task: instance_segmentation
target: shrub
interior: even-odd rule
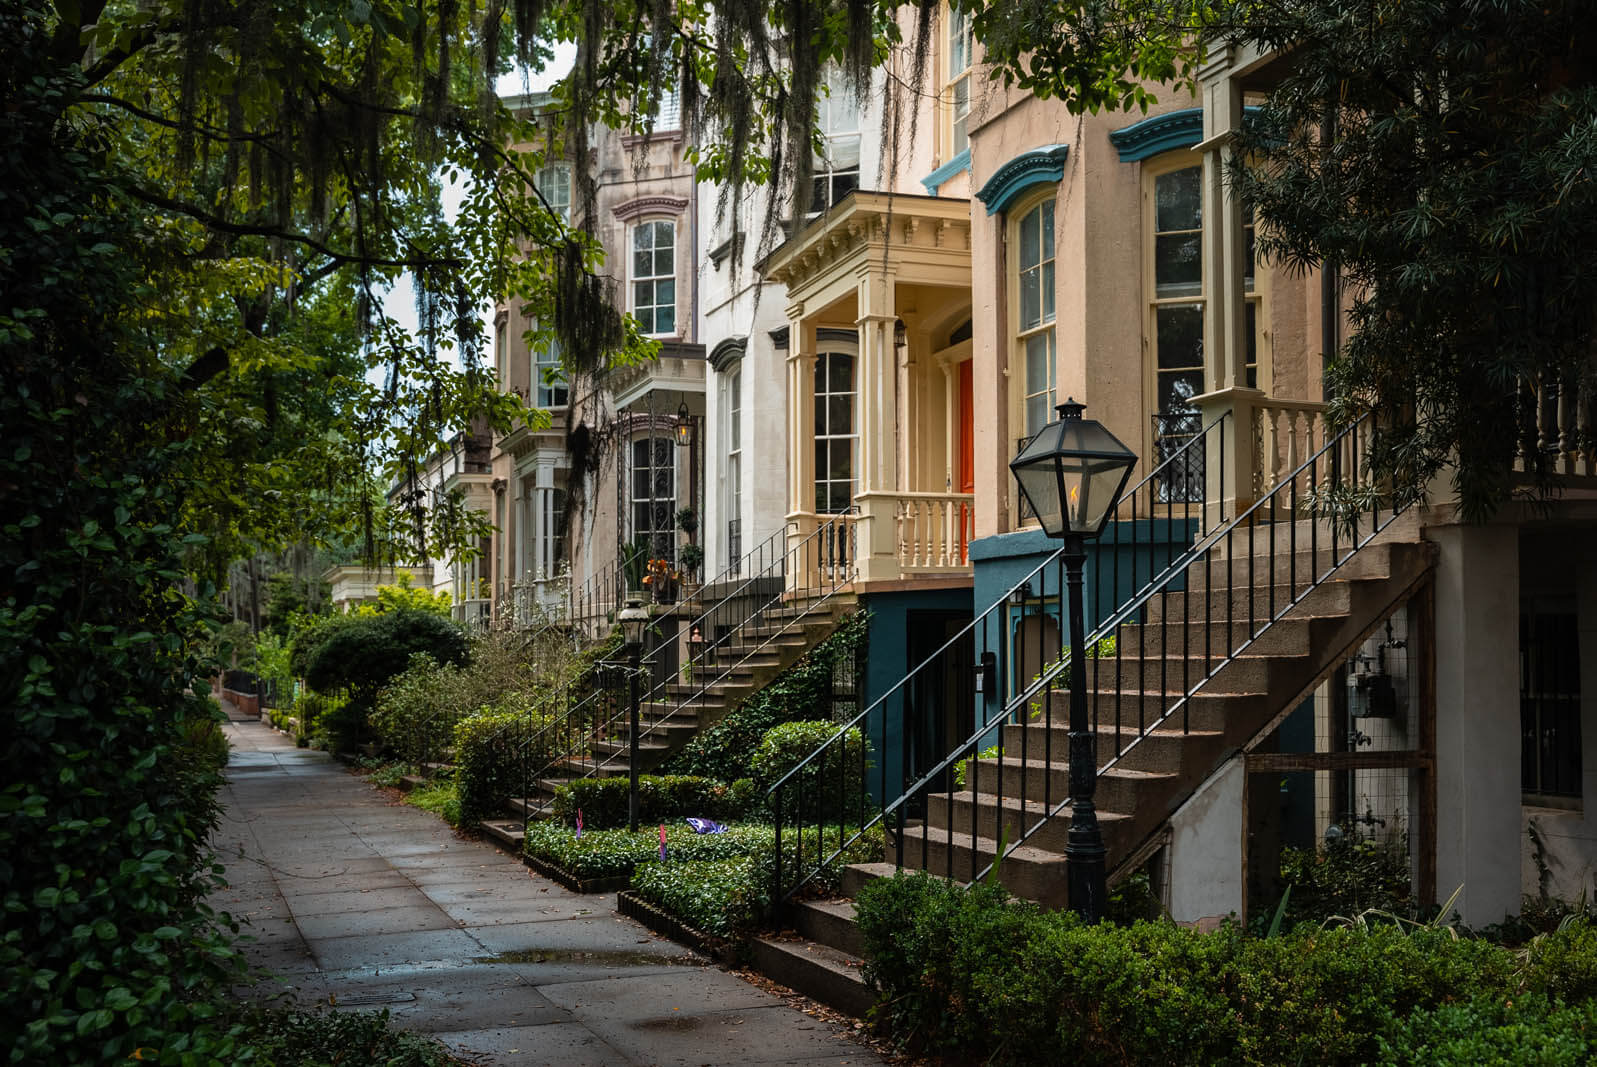
[[[378,615],[354,617],[318,631],[325,634],[306,660],[305,678],[310,686],[323,692],[344,691],[349,699],[336,721],[328,725],[340,748],[364,741],[369,733],[367,718],[381,686],[406,669],[413,654],[424,653],[440,664],[463,664],[467,658],[467,644],[461,628],[449,619],[427,611],[389,611]]]
[[[761,877],[763,867],[752,855],[723,860],[691,863],[679,863],[650,861],[639,864],[632,878],[631,888],[643,899],[705,933],[726,937],[758,926],[769,911],[768,881]]]
[[[1389,1034],[1381,1036],[1379,1062],[1387,1064],[1425,1064],[1437,1067],[1476,1067],[1483,1064],[1533,1063],[1545,1067],[1577,1067],[1597,1060],[1597,1004],[1587,1001],[1570,1007],[1535,996],[1507,998],[1500,995],[1476,997],[1464,1003],[1443,1004],[1395,1021]]]
[[[1526,963],[1522,980],[1525,987],[1533,992],[1570,1003],[1597,998],[1597,928],[1590,920],[1576,917],[1568,920],[1555,932],[1534,938],[1526,952]]]
[[[1516,957],[1496,945],[1455,937],[1450,930],[1351,923],[1327,930],[1303,924],[1286,936],[1249,939],[1234,925],[1206,935],[1164,921],[1085,927],[1073,914],[1044,912],[985,883],[968,889],[921,874],[874,881],[861,892],[856,906],[868,957],[867,976],[882,993],[879,1015],[891,1032],[931,1053],[1006,1062],[1151,1063],[1365,1063],[1380,1057],[1384,1041],[1400,1034],[1400,1020],[1473,995],[1511,997],[1518,984]],[[1431,1062],[1420,1054],[1398,1062]],[[1571,954],[1583,948],[1571,938]]]
[[[866,770],[869,766],[869,747],[858,727],[849,727],[841,745],[831,744],[825,757],[811,764],[785,787],[781,800],[784,820],[862,820],[871,806],[865,787]],[[840,728],[829,721],[797,721],[773,727],[762,739],[750,764],[755,787],[765,794],[792,769],[831,740]]]
[[[579,840],[572,829],[551,822],[530,823],[524,845],[525,855],[557,865],[582,880],[629,875],[639,863],[657,859],[659,842],[657,825],[634,832],[623,830],[586,831]],[[754,824],[730,827],[722,834],[697,834],[684,824],[667,825],[667,853],[670,866],[749,855],[769,849],[774,835],[769,826]]]
[[[762,738],[775,725],[813,716],[817,710],[831,707],[835,671],[863,656],[868,636],[869,612],[859,611],[846,618],[833,633],[772,682],[693,739],[662,768],[664,773],[701,775],[730,781],[751,776],[751,760]]]
[[[761,800],[750,785],[728,784],[713,779],[682,775],[639,775],[639,817],[641,822],[652,824],[693,816],[724,820],[745,818]],[[578,809],[582,811],[585,828],[599,830],[627,825],[630,784],[626,777],[596,778],[577,780],[557,790],[553,803],[553,815],[566,826],[574,828]]]
[[[1329,843],[1323,850],[1283,848],[1280,860],[1280,882],[1291,889],[1286,914],[1288,921],[1323,920],[1332,916],[1352,917],[1373,908],[1413,918],[1409,852],[1406,839],[1400,837],[1390,842],[1346,838]]]
[[[550,716],[533,710],[519,695],[513,695],[495,709],[462,719],[456,723],[454,730],[456,781],[462,826],[477,826],[484,820],[504,813],[512,796],[525,785],[520,778],[524,759],[530,766],[541,766],[548,758],[548,751],[531,752],[527,747],[539,744]]]
[[[312,1012],[276,1009],[253,1009],[243,1018],[244,1039],[263,1063],[300,1064],[379,1063],[393,1067],[444,1067],[459,1062],[440,1044],[429,1037],[389,1030],[389,1012],[331,1011]]]
[[[462,826],[460,795],[456,782],[445,779],[428,782],[406,793],[404,799],[405,803],[437,815],[452,826]]]

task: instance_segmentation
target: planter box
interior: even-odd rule
[[[702,931],[685,923],[642,898],[629,889],[618,893],[617,909],[621,914],[639,921],[655,932],[728,964],[735,963],[738,955],[738,943]]]
[[[525,865],[540,874],[575,892],[587,894],[606,893],[624,890],[630,885],[631,874],[583,879],[549,861],[524,854],[522,858]]]

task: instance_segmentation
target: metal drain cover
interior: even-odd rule
[[[394,1004],[414,1001],[416,997],[413,993],[402,991],[388,992],[362,993],[346,995],[333,995],[330,999],[331,1004],[341,1007],[355,1007]]]

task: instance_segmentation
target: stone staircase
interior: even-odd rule
[[[845,617],[858,607],[855,595],[840,592],[823,597],[789,601],[767,608],[738,626],[698,662],[692,681],[683,678],[643,694],[640,704],[639,773],[652,773],[696,736],[766,686],[834,632]],[[584,777],[618,777],[630,774],[630,722],[624,717],[615,724],[611,738],[594,743],[592,756],[563,759],[550,776],[536,780],[533,795],[511,799],[506,817],[483,822],[484,832],[512,848],[521,847],[526,820],[544,814],[557,788]]]
[[[1435,564],[1431,546],[1420,539],[1416,519],[1404,516],[1357,552],[1235,657],[1224,655],[1286,605],[1286,598],[1255,592],[1270,573],[1281,583],[1325,567],[1326,550],[1310,558],[1308,524],[1275,524],[1275,548],[1301,533],[1304,552],[1207,552],[1189,569],[1184,590],[1155,595],[1142,622],[1119,627],[1117,654],[1087,664],[1089,712],[1097,726],[1100,773],[1095,798],[1112,878],[1130,871],[1172,814],[1232,753],[1274,726],[1413,591]],[[1068,690],[1041,700],[1029,720],[1004,725],[1002,755],[972,761],[962,790],[931,794],[880,863],[850,867],[843,885],[850,898],[871,877],[890,876],[900,865],[968,882],[991,863],[1003,840],[1012,844],[1034,829],[1000,864],[999,880],[1014,893],[1054,908],[1066,905],[1065,845],[1070,811],[1043,818],[1068,797]],[[851,901],[796,901],[788,914],[799,937],[763,938],[754,947],[755,963],[767,974],[845,1012],[870,1006],[870,992],[859,977],[860,944]],[[1159,716],[1214,668],[1218,670],[1163,724]]]

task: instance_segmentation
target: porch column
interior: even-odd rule
[[[1204,342],[1206,392],[1191,402],[1201,411],[1204,426],[1229,413],[1224,429],[1209,442],[1206,458],[1208,524],[1235,515],[1253,501],[1256,464],[1253,409],[1263,393],[1247,386],[1245,315],[1246,244],[1241,200],[1229,186],[1226,175],[1235,155],[1233,139],[1243,120],[1242,91],[1230,75],[1232,50],[1221,47],[1212,52],[1201,74],[1205,140],[1197,147],[1203,151],[1203,219],[1202,268],[1205,291]]]
[[[857,327],[860,353],[857,377],[859,410],[857,421],[859,451],[856,496],[860,511],[858,537],[858,575],[861,581],[892,580],[900,577],[897,546],[897,492],[902,488],[897,442],[899,416],[900,370],[893,346],[897,316],[894,310],[894,274],[873,264],[859,286]]]
[[[786,362],[787,371],[788,511],[787,545],[790,550],[811,533],[815,527],[814,420],[814,366],[816,355],[815,330],[803,320],[804,304],[796,303],[788,307],[789,339]]]

